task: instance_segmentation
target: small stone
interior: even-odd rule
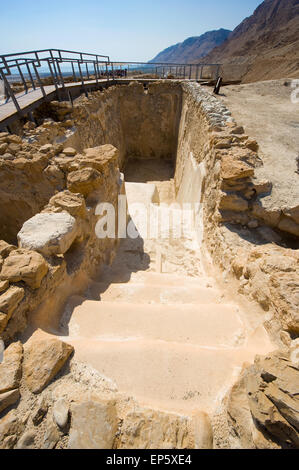
[[[16,448],[19,449],[33,449],[35,448],[34,443],[35,445],[35,434],[33,431],[29,431],[23,434],[23,435],[18,442]]]
[[[57,401],[54,405],[53,410],[53,414],[54,422],[60,427],[58,428],[64,429],[66,426],[68,421],[69,413],[69,407],[66,401],[62,398]]]
[[[4,352],[4,356],[3,361],[0,365],[0,393],[6,392],[15,389],[19,387],[22,374],[22,370],[23,348],[21,342],[16,342],[9,345],[7,349]]]
[[[9,281],[7,280],[3,280],[5,281],[0,281],[0,293],[1,293],[7,290],[9,286]]]
[[[233,127],[230,132],[230,134],[235,134],[237,135],[244,134],[244,128],[241,126],[236,126],[238,127]]]
[[[2,159],[7,160],[13,160],[16,158],[10,153],[7,152],[5,153],[1,156]]]
[[[15,390],[13,390],[3,393],[0,394],[0,413],[8,407],[14,404],[19,400],[20,396],[19,388]]]
[[[258,221],[256,220],[251,220],[248,224],[248,226],[250,229],[254,229],[258,227],[259,225]]]
[[[245,145],[246,145],[246,147],[255,152],[257,152],[259,148],[259,146],[256,140],[252,139],[248,139]]]
[[[74,156],[78,153],[77,152],[74,148],[70,147],[66,148],[61,152],[66,156],[72,157]]]
[[[0,256],[4,258],[6,258],[12,251],[16,249],[16,247],[7,243],[3,240],[0,240]]]
[[[49,421],[47,424],[46,432],[45,434],[42,448],[45,449],[53,449],[56,445],[60,438],[60,435],[57,429],[57,428],[53,422]]]
[[[96,189],[100,187],[102,183],[102,175],[98,171],[93,168],[87,168],[69,173],[67,180],[67,186],[70,191],[76,193],[80,193],[86,196]]]
[[[42,397],[39,402],[35,409],[34,409],[32,417],[32,421],[35,426],[37,426],[41,423],[48,411],[48,405],[44,397]]]
[[[51,144],[46,144],[40,148],[39,151],[44,154],[46,154],[53,151],[53,145]]]
[[[8,144],[6,143],[1,143],[0,146],[0,155],[2,155],[6,153],[8,146]]]
[[[0,296],[0,312],[10,315],[16,308],[24,297],[24,289],[16,286],[11,286],[6,292],[1,295]]]

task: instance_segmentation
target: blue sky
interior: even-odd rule
[[[163,49],[188,37],[199,35],[209,30],[222,28],[233,29],[246,17],[250,16],[262,0],[112,0],[16,0],[10,1],[0,0],[0,53],[18,52],[35,49],[54,48],[68,49],[109,55],[113,60],[148,61]]]

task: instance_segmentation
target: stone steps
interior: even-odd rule
[[[98,282],[94,282],[90,284],[87,293],[89,297],[95,300],[119,302],[127,302],[147,304],[172,304],[183,304],[187,303],[192,304],[198,304],[217,303],[221,302],[222,293],[215,288],[199,287],[178,286],[170,285],[162,285],[145,282],[114,283],[110,284]]]
[[[221,304],[166,304],[146,304],[84,300],[82,297],[73,297],[69,305],[73,312],[68,327],[70,336],[98,339],[103,340],[115,337],[125,340],[132,338],[145,339],[190,344],[215,348],[220,347],[238,347],[244,335],[244,326],[238,314],[238,307],[231,305]]]

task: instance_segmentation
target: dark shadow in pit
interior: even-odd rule
[[[134,224],[138,237],[134,239],[129,238],[121,239],[116,255],[111,265],[105,264],[101,266],[97,272],[93,275],[91,280],[84,293],[80,295],[74,295],[69,298],[64,307],[59,326],[59,331],[55,333],[64,336],[68,336],[69,332],[68,325],[73,314],[73,310],[87,300],[92,300],[101,301],[101,296],[109,287],[113,283],[129,283],[132,273],[149,270],[150,262],[150,258],[148,254],[144,252],[144,242],[137,230]],[[131,218],[127,221],[133,223]]]
[[[145,183],[153,181],[167,181],[173,178],[175,169],[174,166],[174,161],[170,160],[158,159],[145,159],[129,158],[123,170],[125,177],[125,182]]]

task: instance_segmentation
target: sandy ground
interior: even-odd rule
[[[263,159],[264,166],[256,170],[256,176],[261,179],[265,178],[273,182],[273,193],[263,199],[263,206],[268,207],[281,207],[285,206],[294,207],[299,204],[299,183],[298,164],[295,159],[299,156],[299,104],[292,103],[291,98],[292,88],[290,79],[281,79],[242,85],[224,87],[221,91],[221,98],[231,111],[238,124],[244,126],[246,134],[257,140],[260,146],[259,156]]]

